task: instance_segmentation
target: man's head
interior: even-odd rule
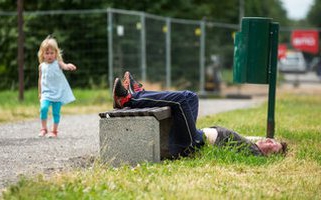
[[[285,154],[287,150],[287,143],[283,142],[277,142],[276,140],[269,138],[266,139],[257,141],[256,144],[263,154],[267,156],[271,154],[276,154],[278,153]]]

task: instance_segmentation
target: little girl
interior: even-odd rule
[[[57,41],[53,37],[49,36],[41,43],[38,53],[39,67],[38,94],[40,101],[40,109],[41,129],[39,135],[41,137],[45,136],[48,132],[47,125],[47,118],[49,107],[52,106],[53,124],[52,131],[48,134],[48,138],[57,137],[61,106],[65,104],[69,103],[75,100],[74,96],[67,80],[64,75],[62,70],[76,70],[76,66],[70,63],[66,64],[62,58],[62,53],[58,46]]]

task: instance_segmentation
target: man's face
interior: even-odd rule
[[[263,153],[264,155],[268,155],[273,153],[277,153],[281,151],[282,147],[282,145],[278,142],[273,139],[268,138],[264,140],[261,140],[256,143],[257,145]]]

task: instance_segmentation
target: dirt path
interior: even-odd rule
[[[71,166],[75,159],[85,157],[96,156],[98,151],[98,122],[99,118],[98,115],[83,115],[79,116],[64,116],[61,122],[59,136],[57,139],[39,138],[37,136],[39,128],[39,121],[36,120],[5,124],[0,126],[0,167],[1,171],[0,180],[0,188],[13,181],[16,181],[19,175],[30,175],[38,173],[47,173],[51,171],[58,171]]]

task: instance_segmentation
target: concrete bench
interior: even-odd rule
[[[171,123],[171,111],[170,107],[154,107],[152,108],[133,109],[129,108],[118,109],[98,114],[101,118],[99,127],[100,145],[100,156],[103,162],[116,166],[120,164],[130,164],[134,165],[138,163],[146,161],[151,162],[160,162],[160,160],[170,157],[168,146],[168,139]]]

